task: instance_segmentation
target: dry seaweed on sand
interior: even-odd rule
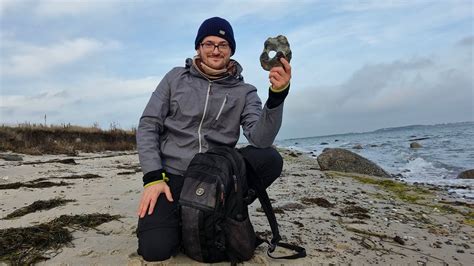
[[[300,199],[303,204],[310,205],[315,204],[321,207],[328,208],[334,207],[335,204],[330,202],[327,200],[323,198],[313,198],[305,197]]]
[[[352,206],[354,205],[346,207],[342,209],[341,208],[341,213],[345,215],[346,217],[360,219],[369,219],[372,217],[366,213],[370,212],[369,211],[369,210],[359,206]]]
[[[119,219],[122,216],[118,215],[114,215],[104,214],[95,213],[95,214],[70,215],[61,215],[60,217],[53,220],[49,223],[56,224],[60,226],[83,229],[90,228],[94,228],[102,224],[110,221]]]
[[[48,224],[41,224],[39,225],[22,228],[10,228],[0,230],[0,261],[8,262],[14,265],[24,265],[31,264],[48,258],[43,255],[48,250],[59,250],[64,245],[72,241],[72,234],[65,228]]]
[[[71,158],[66,158],[68,159],[53,159],[45,161],[37,161],[27,162],[21,163],[24,165],[39,164],[56,163],[66,164],[77,165],[76,161],[75,160]]]
[[[119,219],[122,216],[106,214],[93,213],[95,214],[73,215],[63,215],[47,223],[28,227],[18,228],[9,228],[0,230],[0,262],[7,262],[13,265],[27,265],[44,260],[48,259],[48,254],[59,252],[62,247],[70,243],[73,239],[71,232],[66,227],[85,229],[90,228],[94,228],[100,224]]]
[[[47,181],[43,181],[39,182],[31,183],[32,182],[24,183],[19,182],[4,184],[0,184],[0,190],[5,189],[17,189],[21,187],[32,188],[44,188],[56,186],[67,186],[72,184],[70,183],[64,182],[62,181],[58,183]]]
[[[88,179],[103,178],[102,176],[94,174],[85,174],[81,175],[73,175],[69,176],[55,177],[53,178],[62,179]]]
[[[350,206],[345,208],[344,208],[340,211],[344,214],[364,213],[368,213],[369,211],[369,210],[359,206]]]
[[[276,214],[283,214],[285,213],[284,209],[283,209],[280,207],[273,207],[273,212]],[[264,212],[263,208],[261,207],[259,207],[255,210],[258,212]]]
[[[125,172],[120,172],[116,174],[118,175],[129,175],[136,174],[136,172],[134,171],[123,171]]]
[[[45,200],[40,200],[36,201],[29,205],[21,208],[9,214],[5,217],[2,219],[10,219],[23,216],[27,214],[43,210],[47,210],[60,206],[62,206],[69,202],[73,202],[76,200],[72,200],[57,198],[53,198],[55,199]]]

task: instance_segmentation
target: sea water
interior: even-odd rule
[[[344,148],[356,153],[374,162],[391,174],[410,183],[425,183],[445,187],[451,192],[471,200],[474,199],[474,180],[456,178],[463,170],[474,169],[474,122],[455,123],[432,125],[419,125],[381,129],[375,131],[363,133],[351,133],[275,141],[275,145],[310,153],[315,158],[326,148]],[[410,148],[410,143],[415,141],[421,144],[422,148]],[[363,149],[354,148],[359,144]]]

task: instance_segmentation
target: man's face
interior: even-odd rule
[[[200,57],[205,64],[210,67],[216,69],[223,69],[227,65],[230,60],[231,51],[230,47],[228,43],[225,39],[215,36],[206,36],[202,41],[197,52]],[[215,47],[219,44],[219,48]]]

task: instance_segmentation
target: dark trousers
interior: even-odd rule
[[[161,194],[158,199],[152,214],[139,219],[137,228],[138,244],[138,254],[142,256],[146,261],[160,261],[165,260],[178,253],[181,242],[181,219],[178,206],[178,202],[183,184],[184,180],[183,176],[169,174],[170,179],[168,183],[172,193],[174,201],[170,202],[166,199],[165,195]],[[271,185],[280,175],[282,170],[283,162],[282,158],[278,152],[272,148],[259,149],[251,146],[248,146],[239,150],[245,159],[247,168],[247,177],[250,185],[255,184],[263,185],[265,188]]]

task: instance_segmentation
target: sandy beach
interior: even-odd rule
[[[266,246],[260,246],[253,259],[243,264],[276,265],[302,265],[339,263],[350,264],[472,265],[474,258],[473,204],[432,186],[388,186],[378,178],[346,173],[320,171],[316,160],[306,155],[282,149],[285,163],[282,175],[269,189],[284,242],[294,243],[305,247],[308,255],[305,259],[291,260],[274,260],[266,256]],[[58,183],[64,181],[68,185],[39,188],[22,187],[15,189],[0,189],[0,229],[32,226],[50,221],[62,215],[70,215],[99,213],[122,216],[121,218],[100,225],[93,229],[69,228],[73,237],[72,243],[61,248],[55,252],[46,252],[45,257],[51,257],[38,265],[163,265],[196,263],[182,254],[161,263],[147,263],[136,255],[137,241],[135,234],[137,219],[136,210],[142,189],[140,168],[137,153],[122,152],[81,153],[77,156],[53,155],[32,156],[22,155],[24,161],[10,161],[0,160],[0,185],[18,182],[25,183],[39,179]],[[49,200],[55,198],[74,200],[56,208],[32,213],[12,219],[2,219],[12,212],[39,200]],[[259,203],[255,202],[250,207],[251,219],[257,232],[269,236],[270,230],[265,215],[259,208]],[[79,176],[93,173],[100,177],[67,179],[68,176]],[[59,161],[65,159],[73,159],[75,164],[70,161]],[[276,250],[282,254],[286,251]]]

